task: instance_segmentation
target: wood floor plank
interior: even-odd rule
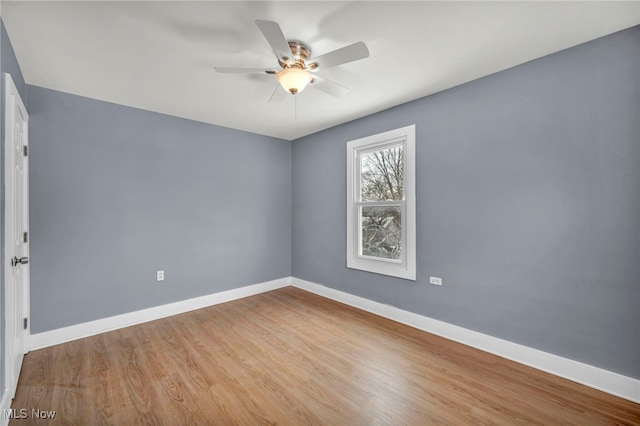
[[[12,408],[57,411],[54,420],[12,419],[10,424],[109,425],[248,425],[261,424],[471,425],[640,425],[640,405],[335,302],[291,287],[27,353]]]

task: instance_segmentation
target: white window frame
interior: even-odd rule
[[[347,267],[351,268],[416,281],[416,215],[415,208],[416,204],[415,185],[415,125],[411,125],[347,142]],[[403,156],[404,163],[403,190],[404,200],[391,202],[402,205],[402,257],[400,261],[360,255],[361,251],[360,226],[360,208],[364,205],[374,205],[374,202],[360,202],[360,177],[359,154],[381,149],[387,146],[397,145],[400,143],[404,145]]]

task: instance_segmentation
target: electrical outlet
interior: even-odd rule
[[[438,277],[430,276],[429,283],[433,285],[442,286],[442,278]]]
[[[164,281],[164,270],[158,270],[157,273],[157,282]]]

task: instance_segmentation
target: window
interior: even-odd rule
[[[347,267],[412,280],[416,280],[415,225],[415,126],[413,125],[375,135],[347,142]]]

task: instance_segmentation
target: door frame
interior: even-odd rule
[[[14,112],[16,106],[21,109],[26,121],[25,132],[28,148],[29,134],[28,124],[29,120],[28,113],[10,74],[4,72],[5,90],[4,97],[0,101],[4,102],[5,109],[4,170],[3,182],[5,194],[4,214],[5,222],[0,237],[4,246],[4,256],[3,269],[5,286],[4,291],[4,312],[5,326],[3,331],[5,368],[3,388],[3,400],[5,397],[10,401],[15,394],[18,378],[13,376],[16,369],[14,363],[16,350],[20,350],[24,353],[28,352],[28,344],[30,333],[30,319],[24,333],[23,348],[14,348],[15,344],[14,340],[15,330],[19,328],[21,320],[16,318],[16,310],[14,305],[9,303],[15,289],[11,289],[12,273],[11,258],[14,251],[14,241],[9,238],[13,235],[12,220],[15,209],[16,198],[13,192],[14,144],[14,133],[13,125],[15,121]],[[25,272],[27,277],[23,294],[23,300],[16,303],[22,303],[24,316],[30,318],[30,282],[29,273]],[[28,189],[28,176],[27,174],[26,184]],[[28,165],[24,172],[28,174]],[[28,201],[26,214],[28,218]]]

